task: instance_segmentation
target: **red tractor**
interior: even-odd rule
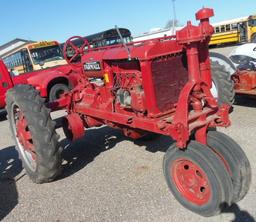
[[[177,32],[175,36],[98,48],[91,48],[87,40],[81,38],[83,45],[79,48],[73,44],[73,40],[81,37],[71,37],[64,46],[64,54],[71,65],[80,67],[80,77],[79,82],[70,92],[63,94],[60,99],[45,106],[44,101],[36,90],[30,85],[19,85],[9,90],[7,94],[7,110],[12,132],[25,169],[30,178],[36,183],[50,182],[56,178],[61,172],[62,159],[61,155],[62,151],[55,128],[55,124],[50,115],[51,111],[63,109],[68,113],[63,120],[63,127],[66,137],[73,141],[83,137],[87,128],[104,125],[119,129],[127,136],[136,139],[152,133],[169,136],[176,141],[166,152],[163,162],[163,170],[168,186],[175,197],[183,206],[203,216],[211,216],[219,213],[227,206],[242,199],[248,191],[251,179],[251,171],[249,161],[240,146],[232,139],[223,133],[216,131],[216,127],[226,127],[230,126],[229,113],[230,106],[226,104],[219,105],[210,92],[212,82],[208,46],[214,28],[209,23],[209,18],[215,14],[212,9],[204,8],[196,13],[196,19],[200,21],[199,25],[195,26],[188,22],[186,27]],[[67,58],[66,51],[67,47],[72,47],[75,54],[71,57]]]

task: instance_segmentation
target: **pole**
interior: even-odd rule
[[[173,19],[172,30],[172,34],[175,35],[175,28],[176,16],[175,1],[176,0],[172,0],[173,12]]]

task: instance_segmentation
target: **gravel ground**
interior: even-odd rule
[[[231,115],[232,127],[221,130],[236,140],[244,149],[251,163],[253,176],[250,191],[244,199],[220,215],[208,218],[201,217],[187,210],[179,204],[168,190],[162,172],[162,160],[166,149],[173,142],[168,138],[163,136],[152,142],[141,142],[130,140],[121,135],[119,131],[106,127],[88,130],[84,138],[68,147],[61,130],[57,131],[62,135],[61,142],[66,147],[63,155],[64,161],[64,171],[62,177],[52,183],[39,185],[33,184],[23,170],[14,147],[14,143],[11,137],[7,120],[0,121],[0,203],[0,220],[9,221],[88,221],[92,222],[107,221],[115,222],[124,221],[155,221],[159,222],[176,221],[204,222],[235,221],[252,222],[256,216],[256,183],[255,178],[256,166],[255,143],[256,121],[256,102],[252,99],[246,99],[241,103],[234,106],[234,111]]]
[[[238,46],[225,46],[227,47],[217,48],[213,48],[209,51],[218,52],[228,57],[229,57],[229,55],[233,49],[234,49]]]

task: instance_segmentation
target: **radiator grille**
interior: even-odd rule
[[[154,88],[157,102],[158,109],[163,112],[173,108],[174,104],[177,103],[181,89],[183,88],[188,79],[187,63],[185,54],[179,54],[177,55],[163,57],[153,60],[152,65],[152,72]]]

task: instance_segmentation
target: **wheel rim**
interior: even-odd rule
[[[35,146],[34,146],[31,133],[29,129],[27,121],[24,114],[20,109],[18,105],[14,104],[13,103],[12,108],[11,126],[14,133],[15,140],[18,148],[22,157],[26,164],[30,169],[30,170],[35,171],[36,167],[36,159],[37,159],[35,150]]]
[[[172,176],[177,189],[182,196],[190,202],[191,202],[197,205],[204,205],[210,200],[212,193],[211,187],[207,176],[205,172],[195,163],[189,160],[185,159],[178,159],[173,162],[170,169],[170,172]]]

